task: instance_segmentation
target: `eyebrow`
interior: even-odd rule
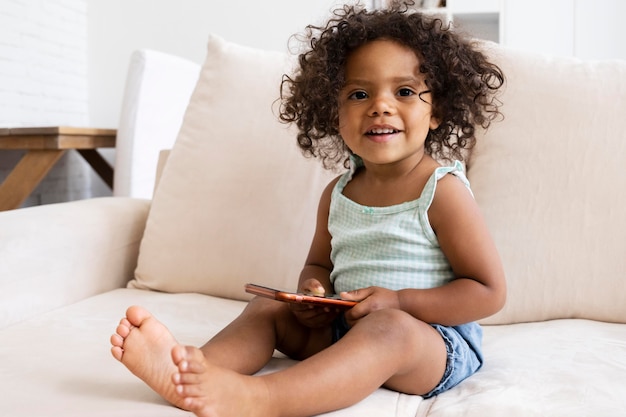
[[[389,80],[396,84],[420,84],[425,81],[421,79],[413,76],[404,77],[406,76],[402,76],[398,77],[394,77]],[[365,79],[355,78],[349,78],[351,79],[346,79],[344,84],[345,86],[354,84],[359,85],[365,85],[372,84],[373,82]]]

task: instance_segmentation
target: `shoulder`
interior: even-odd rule
[[[325,196],[331,197],[333,191],[339,182],[345,174],[343,174],[336,177],[327,184],[322,194],[323,198]]]
[[[328,183],[323,191],[321,195],[320,202],[319,207],[320,205],[320,211],[328,211],[330,207],[330,203],[332,198],[332,194],[337,184],[343,175],[339,175]]]
[[[461,177],[450,173],[443,176],[439,179],[429,212],[429,217],[432,227],[436,230],[438,225],[449,221],[453,218],[465,217],[466,216],[472,217],[477,212],[477,205],[466,181]]]
[[[463,178],[452,173],[447,173],[438,180],[437,186],[433,201],[433,206],[435,207],[441,205],[447,205],[451,203],[465,201],[474,201],[472,193],[463,175]]]

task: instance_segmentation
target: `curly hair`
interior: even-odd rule
[[[429,132],[425,142],[425,152],[443,159],[463,159],[463,150],[474,147],[476,126],[487,128],[493,120],[501,114],[495,93],[504,84],[504,76],[499,67],[488,61],[476,42],[453,30],[440,19],[411,10],[412,1],[395,1],[387,9],[370,11],[359,5],[347,5],[335,10],[325,26],[306,26],[307,50],[298,56],[298,68],[293,75],[284,75],[281,85],[281,104],[279,118],[286,123],[295,123],[299,130],[297,138],[300,147],[305,155],[320,158],[327,169],[340,164],[346,166],[350,153],[339,133],[338,106],[338,95],[344,84],[344,67],[350,54],[365,43],[381,38],[396,41],[412,49],[420,60],[420,72],[425,74],[427,86],[432,95],[432,114],[440,123],[439,127]]]

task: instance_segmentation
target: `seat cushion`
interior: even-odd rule
[[[127,307],[134,304],[143,305],[170,329],[179,342],[200,346],[240,313],[246,303],[197,294],[174,294],[128,289],[117,289],[38,316],[0,330],[0,350],[3,399],[0,403],[0,415],[5,416],[141,416],[185,416],[189,414],[169,405],[110,355],[108,340]],[[611,416],[622,415],[626,402],[623,389],[626,385],[626,325],[579,320],[558,320],[547,322],[484,327],[485,365],[479,372],[451,390],[429,400],[380,389],[361,402],[347,409],[327,414],[328,416],[401,417],[425,416],[512,417],[545,416],[564,417]],[[293,360],[275,357],[262,372],[272,372],[293,365]],[[366,367],[354,372],[368,372]]]
[[[622,415],[626,405],[624,390],[626,386],[626,325],[569,319],[543,322],[496,326],[484,326],[484,352],[486,360],[482,369],[455,388],[423,403],[419,410],[427,408],[429,417],[463,416],[490,417],[531,417],[535,416],[566,417],[610,416]]]
[[[198,346],[203,344],[229,322],[233,320],[245,306],[243,302],[196,294],[166,294],[158,292],[129,289],[118,289],[36,317],[0,330],[0,340],[11,342],[0,344],[0,352],[3,399],[0,403],[0,416],[56,416],[73,417],[96,416],[137,417],[163,417],[186,416],[191,415],[170,405],[111,356],[109,338],[127,307],[136,304],[146,307],[170,329],[179,342]],[[405,395],[380,388],[368,398],[348,409],[328,414],[336,417],[349,416],[379,417],[383,416],[414,417],[421,401],[421,397]],[[262,372],[273,372],[294,364],[292,360],[276,357]]]

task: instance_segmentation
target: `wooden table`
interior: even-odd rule
[[[27,152],[0,185],[0,211],[19,208],[50,170],[67,150],[77,150],[109,187],[113,187],[113,169],[97,150],[97,148],[115,148],[116,136],[116,129],[103,129],[68,127],[54,127],[22,128],[0,128],[0,150],[26,150]]]

